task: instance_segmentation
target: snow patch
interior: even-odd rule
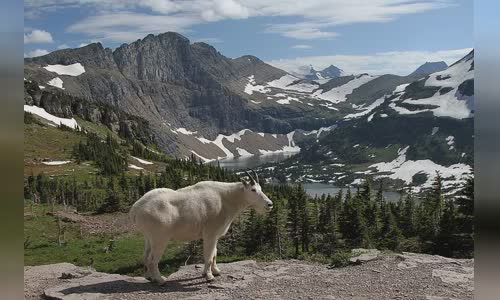
[[[45,161],[41,163],[43,164],[53,166],[62,165],[72,162],[70,161]]]
[[[385,100],[385,97],[382,97],[376,100],[364,110],[360,112],[351,114],[348,114],[348,115],[343,118],[345,119],[351,119],[360,117],[368,114],[372,111],[377,107],[381,105]],[[371,121],[371,118],[373,118],[373,114],[369,120],[367,121]]]
[[[197,131],[190,131],[185,128],[176,128],[178,129],[174,129],[172,130],[171,128],[171,131],[176,134],[180,133],[186,135],[192,135],[197,133]]]
[[[337,103],[346,101],[346,96],[352,93],[354,89],[355,89],[364,84],[378,77],[365,74],[363,74],[351,80],[345,84],[338,87],[332,89],[324,93],[321,89],[313,93],[312,96],[316,98],[325,100],[333,103]]]
[[[58,77],[55,78],[47,82],[47,84],[64,90],[65,88],[63,86],[63,81]]]
[[[438,132],[439,128],[440,127],[433,127],[431,134],[432,136],[436,134]]]
[[[85,73],[85,68],[79,63],[74,63],[76,64],[66,65],[62,65],[58,64],[54,65],[48,65],[44,67],[43,68],[50,72],[53,72],[58,74],[59,75],[78,76],[84,73]]]
[[[144,170],[144,168],[137,166],[133,164],[129,164],[128,167],[132,169],[139,170]]]
[[[253,93],[253,92],[266,93],[271,91],[267,88],[265,86],[256,84],[254,77],[254,75],[252,75],[248,77],[248,79],[249,81],[245,87],[244,92],[250,95],[254,94]]]
[[[136,160],[140,163],[146,165],[152,165],[153,163],[139,158],[132,156],[131,157]]]
[[[464,184],[466,178],[471,172],[471,167],[465,164],[454,164],[447,167],[437,164],[430,160],[419,160],[415,161],[411,160],[406,160],[406,153],[409,148],[409,145],[403,149],[398,149],[398,157],[390,162],[382,162],[374,164],[368,167],[369,169],[374,168],[381,172],[392,173],[389,175],[380,175],[376,177],[388,177],[394,179],[401,179],[407,184],[412,183],[412,179],[415,174],[424,173],[428,175],[426,182],[422,184],[422,188],[430,188],[437,170],[440,173],[443,179],[443,185],[447,187]]]
[[[254,156],[252,155],[254,154],[250,153],[244,149],[237,147],[236,148],[237,151],[239,156],[243,157]]]
[[[69,119],[67,118],[61,118],[48,113],[42,108],[36,106],[24,105],[24,111],[27,112],[34,114],[55,124],[59,126],[61,125],[61,124],[74,129],[80,129],[80,126],[79,126],[74,118]]]

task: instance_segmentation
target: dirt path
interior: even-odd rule
[[[373,261],[337,269],[329,269],[324,265],[292,260],[258,263],[254,261],[244,261],[219,265],[224,273],[209,284],[200,276],[201,270],[200,265],[188,265],[168,277],[165,286],[158,286],[148,282],[142,278],[94,272],[68,264],[58,264],[49,266],[27,267],[25,271],[25,299],[35,299],[43,295],[53,299],[245,299],[432,299],[473,299],[473,260],[456,260],[438,256],[404,253],[403,255],[393,254],[381,254]],[[58,279],[63,272],[68,279]]]
[[[79,224],[87,233],[92,234],[104,233],[117,234],[132,232],[134,229],[132,224],[130,221],[127,213],[119,212],[111,214],[100,214],[96,215],[88,214],[80,214],[70,211],[59,210],[55,214],[60,217],[63,222]]]

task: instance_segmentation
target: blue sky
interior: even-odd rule
[[[193,41],[204,41],[216,47],[220,52],[229,57],[251,54],[288,71],[301,72],[302,66],[311,64],[318,69],[333,64],[351,72],[388,73],[405,74],[426,61],[443,60],[451,64],[473,48],[473,0],[312,0],[302,1],[280,0],[113,0],[26,0],[25,5],[25,56],[31,56],[43,54],[60,48],[81,46],[91,42],[100,41],[106,47],[114,48],[123,43],[129,43],[150,33],[156,34],[167,31],[178,31]]]

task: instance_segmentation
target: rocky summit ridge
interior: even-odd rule
[[[131,277],[122,275],[101,273],[67,263],[30,267],[25,267],[25,299],[39,299],[43,297],[51,299],[136,299],[141,298],[158,299],[342,299],[469,299],[473,297],[474,283],[474,261],[469,259],[454,259],[433,255],[418,254],[405,252],[401,254],[385,253],[375,250],[357,249],[359,256],[352,261],[356,263],[346,267],[332,269],[322,264],[293,260],[280,260],[272,262],[258,262],[251,260],[220,264],[223,274],[210,283],[201,276],[201,265],[185,265],[168,277],[165,286],[154,285],[141,277]]]

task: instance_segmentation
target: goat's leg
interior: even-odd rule
[[[213,276],[219,276],[220,274],[220,270],[217,266],[216,262],[217,252],[217,240],[216,243],[214,251],[213,259],[211,268]]]
[[[145,273],[144,277],[149,280],[151,280],[151,269],[149,268],[151,256],[151,243],[149,237],[145,236],[144,237],[144,261]]]
[[[204,261],[205,265],[203,273],[206,277],[207,281],[210,281],[214,279],[214,277],[212,273],[212,268],[213,260],[216,244],[216,239],[214,238],[210,238],[204,237],[203,241],[203,245]]]
[[[148,266],[148,268],[151,273],[152,281],[157,283],[161,285],[162,283],[163,285],[165,281],[161,275],[158,268],[158,264],[162,257],[167,243],[167,239],[153,239],[151,244],[151,251],[150,260]]]

